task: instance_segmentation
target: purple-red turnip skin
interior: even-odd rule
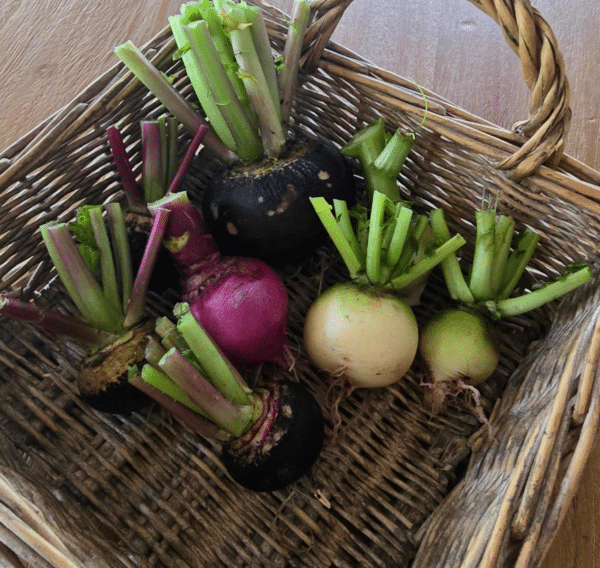
[[[191,313],[229,359],[236,364],[254,364],[271,360],[285,366],[289,301],[287,291],[279,275],[266,263],[256,258],[228,256],[222,256],[216,247],[210,234],[206,233],[204,223],[200,213],[184,194],[178,194],[176,201],[160,204],[171,211],[164,241],[176,260],[181,279],[180,285],[183,298],[190,306]]]
[[[241,257],[222,257],[213,254],[214,264],[208,258],[203,268],[185,281],[184,300],[189,303],[191,312],[200,325],[205,329],[227,357],[237,363],[253,363],[272,361],[285,365],[289,300],[286,288],[277,273],[265,263],[257,259]]]

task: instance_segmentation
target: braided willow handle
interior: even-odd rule
[[[521,179],[531,174],[543,163],[555,168],[561,159],[564,148],[564,142],[570,126],[569,87],[564,68],[564,62],[558,47],[556,37],[546,21],[528,0],[468,0],[493,18],[501,28],[507,42],[520,58],[522,74],[532,95],[531,105],[528,119],[515,124],[512,129],[526,139],[522,146],[513,154],[498,164],[499,169],[509,171],[512,178]],[[352,0],[312,0],[313,19],[305,41],[305,54],[302,61],[305,68],[311,70],[318,66],[318,62],[335,28]]]
[[[519,150],[498,165],[499,169],[512,170],[515,178],[522,178],[530,174],[540,165],[544,163],[554,167],[560,162],[564,148],[564,143],[570,126],[571,112],[569,105],[570,92],[563,59],[559,49],[555,35],[547,22],[528,0],[468,0],[493,18],[501,28],[508,43],[520,58],[522,74],[532,95],[529,119],[517,123],[512,127],[516,132],[525,136],[527,140]]]

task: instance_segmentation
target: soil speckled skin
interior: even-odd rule
[[[267,163],[226,171],[214,178],[202,195],[202,214],[220,252],[225,255],[251,256],[270,262],[286,261],[305,257],[326,240],[326,233],[310,202],[309,197],[323,196],[330,202],[334,199],[346,200],[351,207],[356,201],[356,188],[353,173],[346,159],[335,146],[320,139],[310,145],[273,164]]]
[[[235,481],[247,489],[263,492],[279,490],[295,482],[308,472],[317,459],[323,446],[324,424],[322,413],[318,403],[306,389],[298,383],[288,381],[274,385],[272,397],[274,404],[274,414],[269,418],[274,418],[268,429],[264,429],[254,436],[245,437],[235,440],[224,446],[221,458],[225,466]]]
[[[141,367],[144,360],[147,335],[154,329],[154,320],[149,320],[144,324],[133,329],[113,344],[90,355],[83,362],[78,372],[77,383],[81,398],[91,407],[102,412],[117,414],[127,414],[141,409],[151,404],[151,399],[128,382],[128,372],[130,367],[137,364]]]

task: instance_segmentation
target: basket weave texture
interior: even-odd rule
[[[0,565],[72,568],[78,567],[378,567],[538,566],[572,498],[598,428],[600,379],[598,372],[600,298],[596,279],[563,301],[503,323],[502,363],[494,377],[483,385],[481,403],[490,416],[490,427],[481,427],[468,398],[459,397],[434,417],[424,403],[418,364],[404,379],[389,388],[351,394],[339,404],[339,417],[327,416],[327,442],[322,456],[308,476],[289,489],[267,494],[250,493],[231,482],[219,460],[219,445],[189,432],[159,409],[125,417],[97,413],[80,401],[74,382],[83,348],[24,324],[0,320]],[[422,95],[413,83],[377,67],[329,40],[350,0],[315,0],[294,112],[294,127],[341,145],[370,120],[383,116],[390,128],[417,129],[417,141],[399,179],[402,192],[418,212],[444,206],[451,231],[459,230],[472,245],[474,212],[485,193],[497,200],[499,209],[543,236],[522,288],[559,275],[570,262],[586,259],[597,266],[600,235],[600,175],[561,153],[569,125],[568,84],[552,31],[539,13],[526,2],[473,2],[495,19],[521,60],[523,75],[532,92],[531,116],[509,132],[474,116],[427,90],[427,122],[419,128],[425,109]],[[115,65],[70,103],[0,155],[0,290],[74,312],[56,277],[36,227],[45,221],[71,219],[76,206],[123,198],[104,132],[112,123],[121,127],[138,172],[140,165],[139,120],[164,114],[162,106],[120,65]],[[331,408],[330,380],[307,363],[302,346],[302,322],[309,305],[323,289],[348,276],[330,247],[324,246],[302,265],[279,268],[291,296],[289,340],[298,357],[294,368],[280,375],[303,382],[326,410]],[[163,72],[177,77],[174,86],[190,99],[194,95],[179,63],[170,59],[175,47],[166,29],[142,49]],[[218,163],[203,153],[186,180],[184,188],[196,200]],[[421,323],[448,300],[441,279],[434,275],[416,312]],[[273,48],[280,54],[285,36],[285,14],[264,6]],[[168,314],[175,298],[152,297],[152,311]],[[341,429],[333,436],[335,419],[341,419]]]

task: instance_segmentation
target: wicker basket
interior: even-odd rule
[[[330,420],[326,448],[310,475],[288,490],[265,494],[248,493],[228,478],[218,459],[219,446],[187,431],[159,409],[126,417],[96,413],[79,400],[74,380],[82,348],[12,321],[0,320],[0,565],[10,567],[255,567],[538,566],[568,507],[598,428],[600,395],[598,318],[600,303],[596,280],[562,301],[505,323],[502,365],[481,393],[493,429],[481,428],[468,399],[456,398],[441,415],[431,416],[424,402],[418,366],[406,378],[387,389],[355,393],[340,404],[341,430],[334,439]],[[443,205],[451,226],[473,241],[473,211],[485,190],[498,197],[498,208],[540,232],[543,238],[522,287],[560,274],[567,263],[584,258],[597,263],[600,234],[600,175],[561,153],[569,123],[568,85],[555,39],[543,17],[525,1],[506,2],[501,14],[490,0],[473,2],[494,18],[521,59],[523,74],[532,92],[532,114],[511,133],[480,119],[428,91],[429,115],[399,180],[402,191],[422,212]],[[139,119],[163,114],[162,106],[117,64],[70,103],[0,155],[0,274],[2,290],[70,311],[74,310],[57,282],[36,227],[44,221],[70,218],[77,205],[123,198],[104,134],[106,126],[119,124],[133,154],[139,157]],[[316,0],[294,115],[297,127],[341,145],[362,125],[382,115],[391,127],[416,128],[424,113],[422,96],[413,83],[376,67],[328,40],[350,0]],[[297,365],[286,375],[307,385],[327,410],[330,406],[328,380],[309,366],[302,354],[302,318],[320,290],[347,276],[335,254],[326,245],[301,266],[280,268],[292,298],[289,341],[298,351]],[[173,46],[166,29],[143,49],[162,70],[179,77],[175,86],[190,98],[193,94],[179,64],[171,61]],[[188,177],[185,188],[196,199],[216,164],[204,155]],[[446,301],[441,280],[433,276],[417,314],[421,320]],[[285,16],[274,8],[264,7],[274,48],[283,48]],[[152,298],[156,312],[169,311],[171,298]]]

